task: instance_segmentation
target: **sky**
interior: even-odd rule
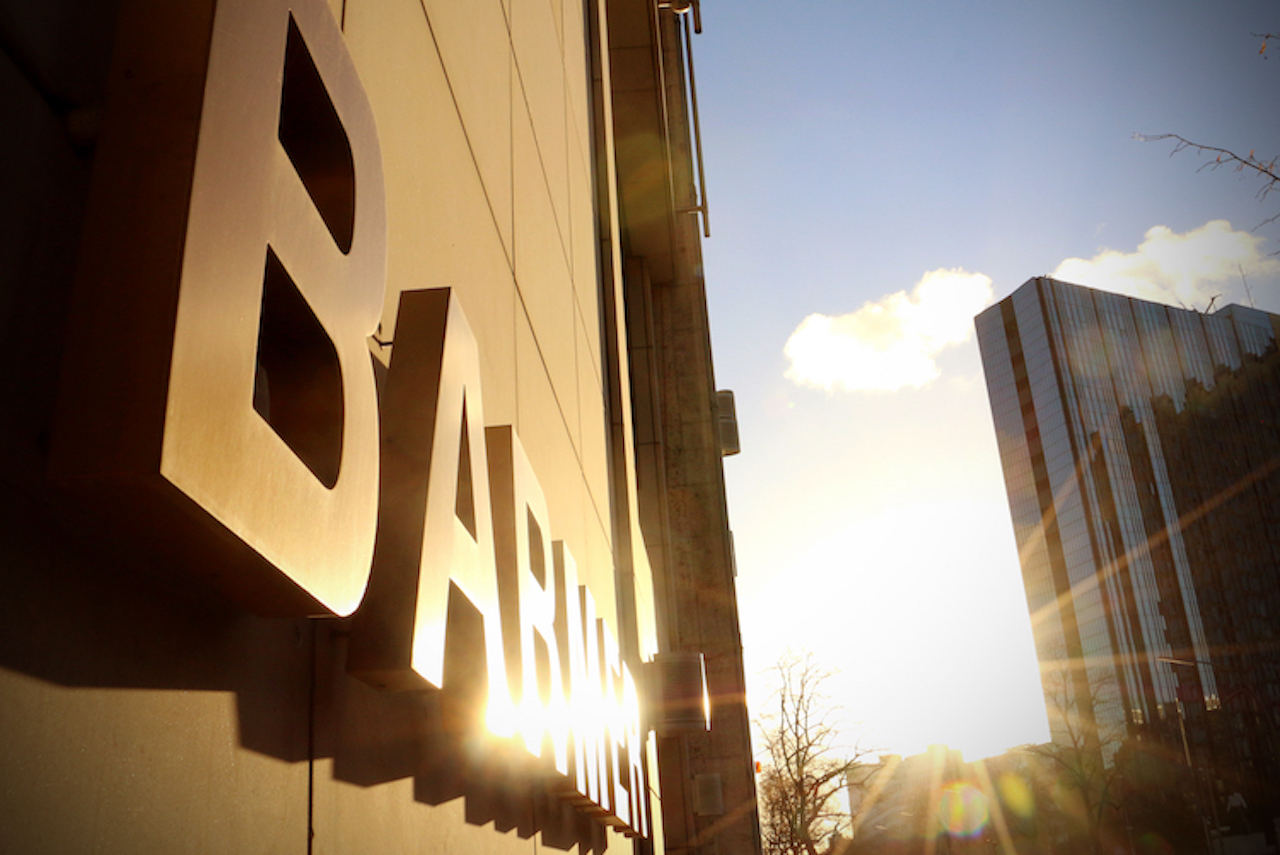
[[[703,245],[717,384],[735,392],[743,453],[725,460],[748,688],[754,715],[768,714],[772,666],[790,650],[833,672],[826,688],[844,751],[913,754],[943,742],[975,759],[1048,737],[1037,667],[972,317],[1034,276],[1044,275],[1195,309],[1237,301],[1280,313],[1280,224],[1259,225],[1280,211],[1280,193],[1259,201],[1260,182],[1162,142],[1141,142],[1134,135],[1168,133],[1270,159],[1280,152],[1280,40],[1260,56],[1261,33],[1280,30],[1277,3],[1099,0],[942,3],[913,0],[703,0],[703,30],[693,41],[712,235]]]

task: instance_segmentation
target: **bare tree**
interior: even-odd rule
[[[850,819],[839,798],[850,771],[867,752],[856,747],[848,757],[840,754],[836,746],[835,708],[820,691],[829,674],[807,657],[786,656],[775,667],[779,680],[775,713],[759,722],[769,757],[757,784],[765,852],[771,855],[819,855],[829,850],[836,838],[848,829]]]
[[[1115,728],[1100,727],[1094,712],[1106,703],[1114,688],[1114,678],[1090,681],[1082,671],[1083,665],[1064,656],[1058,658],[1042,676],[1053,741],[1047,744],[1024,746],[1018,750],[1035,761],[1058,785],[1059,792],[1071,795],[1070,801],[1061,805],[1076,834],[1085,836],[1092,852],[1102,853],[1104,824],[1118,808],[1123,769],[1121,745],[1125,735]]]

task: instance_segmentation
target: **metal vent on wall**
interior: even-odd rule
[[[653,711],[654,727],[659,735],[666,736],[681,733],[705,731],[710,730],[710,705],[702,653],[674,652],[655,655],[651,666],[658,708]]]
[[[729,390],[718,390],[716,394],[716,403],[718,419],[718,431],[721,456],[735,455],[740,452],[739,434],[734,393]]]
[[[695,813],[700,816],[720,816],[724,814],[724,805],[722,779],[720,773],[704,773],[695,776],[694,796],[695,800]]]

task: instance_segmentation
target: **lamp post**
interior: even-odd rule
[[[1209,852],[1215,852],[1214,839],[1209,830],[1200,799],[1201,777],[1191,757],[1186,729],[1186,722],[1183,701],[1179,693],[1176,706],[1178,712],[1181,737],[1186,762],[1191,772],[1196,811],[1200,818]],[[1187,660],[1160,656],[1157,660],[1171,665],[1192,668],[1202,665],[1211,667],[1211,663],[1203,660]],[[1219,829],[1219,823],[1214,795],[1210,786],[1209,800],[1215,832]]]

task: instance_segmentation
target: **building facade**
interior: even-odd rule
[[[1247,790],[1274,814],[1279,807],[1274,789],[1280,721],[1280,634],[1274,616],[1280,604],[1280,382],[1276,345],[1280,317],[1236,304],[1207,315],[1041,278],[1030,281],[975,319],[1054,741],[1092,740],[1109,765],[1137,752],[1163,752],[1167,760],[1196,770],[1193,783],[1206,818],[1227,793]]]
[[[0,349],[0,508],[0,733],[0,848],[13,853],[531,852],[536,850],[749,853],[760,849],[722,464],[721,424],[733,422],[714,386],[700,257],[706,212],[689,98],[697,5],[620,0],[194,0],[3,0],[0,4],[0,188]]]
[[[848,776],[848,795],[852,820],[850,851],[856,855],[879,855],[936,852],[938,836],[946,833],[942,803],[944,787],[966,777],[969,772],[961,752],[943,745],[931,745],[925,753],[906,757],[894,754],[881,756],[877,764],[856,764]]]

